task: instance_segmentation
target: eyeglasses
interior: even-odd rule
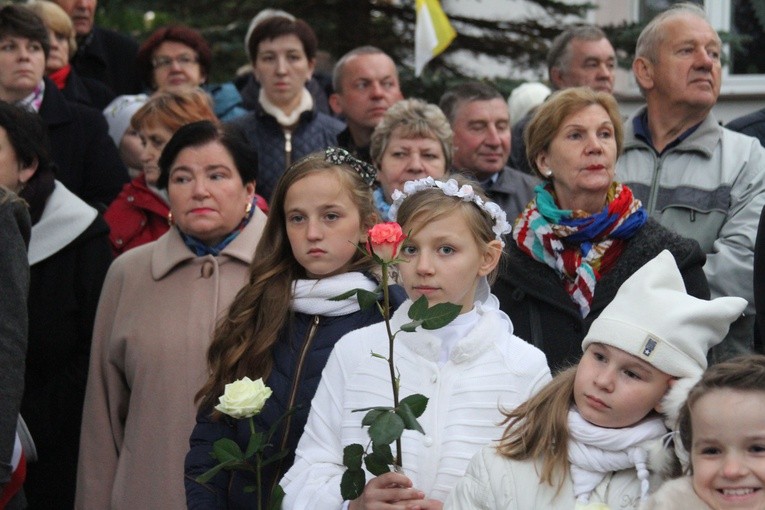
[[[152,63],[154,69],[162,69],[171,67],[176,62],[180,67],[185,68],[198,63],[199,61],[198,57],[190,54],[182,54],[176,57],[161,56],[153,58]]]

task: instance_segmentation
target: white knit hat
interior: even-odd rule
[[[687,294],[681,275],[674,258],[669,251],[665,250],[647,263],[623,283],[612,301],[593,322],[582,344],[583,351],[594,342],[616,347],[645,361],[661,371],[678,378],[698,378],[707,366],[707,353],[710,348],[721,342],[729,329],[730,323],[740,316],[747,304],[745,299],[738,297],[721,297],[709,301],[696,298]]]
[[[123,95],[116,98],[104,109],[103,114],[107,121],[109,129],[109,135],[113,140],[116,146],[119,147],[122,139],[129,126],[133,114],[145,104],[148,99],[147,94],[138,94],[136,95]]]
[[[272,17],[285,17],[292,21],[296,20],[295,16],[281,9],[265,8],[252,18],[249,25],[244,38],[244,48],[249,60],[253,60],[253,56],[250,54],[249,43],[249,39],[257,25],[263,21]]]
[[[551,94],[551,89],[542,83],[538,82],[528,82],[520,85],[513,90],[508,98],[508,104],[511,124],[514,125],[525,117],[529,111],[541,104]]]

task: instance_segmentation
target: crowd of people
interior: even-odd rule
[[[160,26],[141,43],[94,24],[96,0],[36,0],[0,6],[0,283],[0,509],[264,509],[276,497],[287,510],[595,509],[764,508],[765,362],[765,109],[722,126],[711,112],[720,95],[722,42],[701,8],[692,3],[675,4],[650,21],[637,40],[632,70],[646,104],[625,120],[613,95],[617,53],[601,28],[587,24],[567,28],[552,42],[548,55],[548,82],[522,85],[507,100],[487,81],[466,81],[447,89],[437,105],[402,95],[395,60],[374,45],[356,48],[338,58],[331,75],[317,69],[318,39],[308,21],[268,8],[252,20],[244,42],[250,66],[227,83],[210,83],[213,53],[200,31],[183,25]],[[349,445],[371,441],[358,410],[391,405],[391,382],[405,395],[419,393],[429,401],[413,418],[410,407],[389,411],[405,417],[398,451],[374,450],[385,466],[366,464],[357,498],[343,497]],[[218,405],[229,384],[244,378],[262,379],[272,394],[253,418],[227,415]],[[372,226],[396,221],[404,234],[390,282],[368,252]],[[456,317],[443,326],[425,329],[415,320],[423,299],[429,305],[453,303]],[[261,448],[273,460],[257,470],[237,470],[236,450],[251,456]],[[391,370],[383,360],[391,332],[397,331]]]

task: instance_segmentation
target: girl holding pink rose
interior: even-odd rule
[[[205,485],[195,479],[219,463],[210,454],[216,439],[231,438],[245,451],[250,437],[249,420],[233,419],[213,409],[227,384],[247,376],[253,379],[262,378],[273,392],[260,413],[254,417],[256,429],[265,432],[290,409],[296,409],[278,427],[270,454],[285,449],[289,452],[283,459],[267,466],[260,487],[265,504],[280,478],[293,463],[295,447],[304,429],[311,401],[318,385],[321,372],[336,341],[348,332],[381,321],[382,317],[376,308],[361,310],[355,297],[337,301],[329,299],[356,287],[373,292],[379,284],[371,273],[374,262],[359,249],[367,242],[367,231],[378,221],[371,194],[376,170],[341,149],[331,148],[322,153],[315,153],[295,163],[282,176],[271,199],[269,216],[251,267],[249,282],[238,294],[224,319],[218,326],[208,353],[209,379],[197,395],[200,409],[184,467],[188,509],[237,508],[256,508],[257,491],[245,493],[244,488],[255,484],[255,477],[243,471],[221,471]],[[391,295],[394,308],[404,300],[401,288],[391,287]]]
[[[419,420],[425,434],[405,429],[402,436],[403,473],[391,472],[375,477],[368,473],[363,495],[352,501],[343,501],[340,486],[344,471],[343,448],[351,443],[368,444],[367,430],[361,427],[362,413],[353,413],[354,409],[391,405],[387,362],[369,354],[388,352],[385,324],[375,324],[347,334],[336,345],[324,370],[293,465],[280,483],[285,491],[284,510],[321,509],[325,510],[386,508],[398,510],[438,509],[466,470],[471,457],[485,444],[502,436],[501,411],[515,408],[551,380],[544,353],[514,335],[508,318],[494,306],[485,281],[495,275],[508,225],[503,210],[462,177],[441,181],[429,177],[403,184],[403,192],[394,191],[390,212],[409,236],[400,247],[399,279],[410,298],[391,316],[391,329],[396,332],[394,359],[402,398],[419,392],[429,399]],[[460,315],[446,326],[435,330],[398,331],[409,320],[408,313],[413,301],[425,295],[429,305],[448,302],[461,306]]]

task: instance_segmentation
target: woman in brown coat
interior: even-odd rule
[[[158,186],[167,188],[174,227],[156,241],[130,250],[117,259],[108,272],[97,313],[83,420],[76,508],[91,509],[184,509],[183,462],[195,418],[194,395],[207,378],[205,357],[216,320],[227,307],[247,278],[248,268],[265,223],[265,215],[254,205],[256,164],[245,143],[233,133],[204,120],[180,128],[169,141],[159,161],[161,171]]]

